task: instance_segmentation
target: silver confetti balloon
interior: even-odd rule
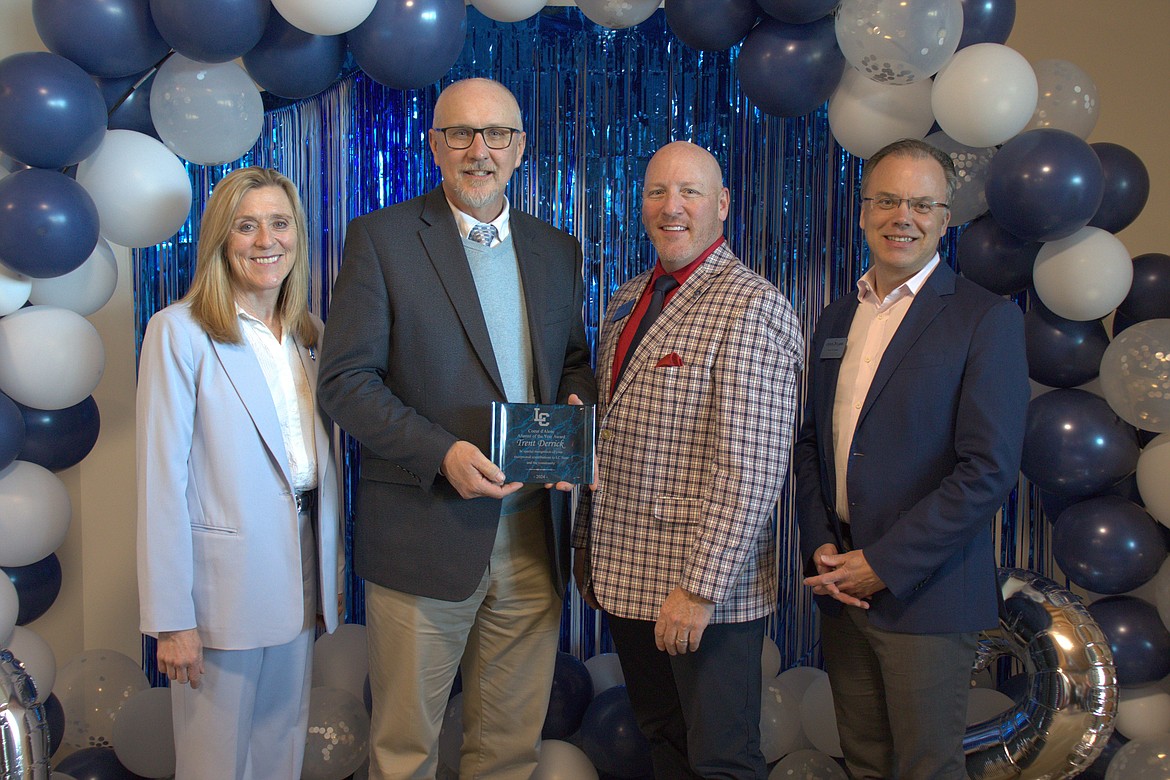
[[[0,780],[46,780],[49,776],[49,760],[50,748],[47,718],[44,706],[38,702],[36,688],[23,666],[8,649],[0,648]]]
[[[968,727],[964,740],[969,776],[978,780],[1005,780],[1019,778],[1052,780],[1074,776],[1089,766],[1100,754],[1112,733],[1118,702],[1115,667],[1107,639],[1077,596],[1036,572],[1002,567],[998,573],[1004,602],[999,630],[983,632],[975,669],[982,670],[1002,656],[1014,657],[1023,667],[1029,679],[1028,693],[1016,705],[994,718]]]

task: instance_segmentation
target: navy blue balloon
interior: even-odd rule
[[[126,76],[142,72],[158,63],[170,49],[154,25],[148,0],[32,0],[33,19],[39,36],[49,50],[71,60],[92,75],[109,78]]]
[[[1073,133],[1051,128],[1042,128],[1024,132],[1006,142],[992,158],[988,170],[985,188],[989,210],[1004,229],[1025,240],[1047,242],[1070,236],[1089,222],[1101,205],[1104,189],[1102,167],[1097,155],[1087,143]]]
[[[957,245],[957,263],[963,276],[999,295],[1011,295],[1026,289],[1031,283],[1034,264],[1042,243],[1022,239],[1003,229],[990,214],[984,214],[971,222],[961,232]]]
[[[119,762],[112,747],[90,747],[81,749],[65,757],[54,769],[58,772],[67,774],[78,780],[142,780],[139,775],[132,772]]]
[[[764,13],[780,21],[796,24],[802,24],[812,22],[829,15],[838,5],[841,0],[757,0],[757,4]]]
[[[542,730],[542,738],[561,740],[577,731],[581,724],[584,714],[592,699],[592,681],[588,670],[584,663],[574,656],[564,652],[557,652],[550,699],[545,721]]]
[[[717,51],[726,49],[740,42],[752,28],[759,17],[759,10],[754,0],[665,0],[665,13],[668,26],[679,39],[690,48],[703,51]]]
[[[330,86],[338,78],[346,53],[346,40],[344,35],[326,36],[312,34],[301,30],[288,23],[275,9],[270,15],[263,37],[242,59],[248,72],[259,85],[270,93],[281,97],[297,99],[316,95]]]
[[[88,74],[77,65],[61,56],[47,52],[21,52],[0,60],[0,150],[21,162],[37,168],[61,168],[78,163],[94,152],[103,140],[106,127],[106,108],[100,92]]]
[[[1007,40],[1014,24],[1016,12],[1016,0],[960,0],[963,8],[963,29],[958,47],[960,49],[976,43],[989,43],[1004,44]]]
[[[65,718],[64,711],[59,699],[52,692],[43,702],[49,734],[49,756],[54,756],[61,744],[64,736],[65,726]]]
[[[1052,532],[1052,548],[1055,561],[1062,571],[1073,583],[1092,592],[1103,594],[1121,594],[1136,589],[1150,580],[1158,571],[1168,552],[1158,523],[1139,506],[1118,496],[1102,496],[1077,503],[1064,510]]]
[[[142,74],[116,79],[96,79],[107,104],[109,129],[126,129],[159,138],[150,114],[150,94],[156,73],[151,71],[144,80]]]
[[[590,703],[583,718],[580,731],[581,739],[581,748],[599,772],[622,778],[640,777],[652,773],[649,742],[639,729],[625,685],[618,685],[601,692]]]
[[[52,471],[59,471],[74,466],[87,456],[97,441],[100,428],[100,414],[95,400],[91,395],[75,405],[57,410],[40,410],[18,404],[25,427],[25,442],[18,459],[38,464]]]
[[[812,112],[826,101],[840,82],[847,63],[837,43],[833,18],[827,17],[808,24],[791,24],[766,17],[747,36],[740,49],[736,72],[744,94],[765,113],[782,117],[798,117]]]
[[[0,470],[4,469],[15,460],[24,445],[25,435],[25,424],[17,403],[13,401],[4,393],[0,392]]]
[[[0,261],[13,270],[35,278],[49,278],[59,276],[74,270],[86,261],[95,248],[99,235],[99,219],[95,204],[84,188],[68,176],[57,171],[38,169],[29,169],[11,174],[0,181]]]
[[[1116,415],[1103,398],[1080,389],[1055,389],[1034,398],[1028,405],[1021,469],[1024,475],[1043,490],[1065,495],[1086,496],[1102,492],[1135,471],[1140,450],[1135,429]]]
[[[164,0],[150,0],[150,10],[155,24],[163,39],[180,54],[192,60],[210,63],[228,62],[247,53],[262,38],[271,10],[269,0]]]
[[[1162,622],[1155,607],[1142,599],[1130,595],[1106,596],[1090,604],[1087,609],[1106,637],[1113,655],[1119,685],[1130,687],[1158,681],[1170,674],[1170,632]]]
[[[1024,318],[1027,358],[1030,379],[1050,387],[1067,388],[1082,385],[1098,376],[1101,358],[1109,344],[1108,334],[1101,320],[1078,321],[1068,320],[1053,313],[1035,296],[1031,296],[1030,307]]]
[[[60,591],[62,571],[57,556],[53,552],[47,557],[26,566],[12,567],[1,567],[15,586],[18,596],[19,604],[16,624],[24,626],[42,616],[53,604]]]
[[[1150,319],[1170,318],[1170,255],[1159,253],[1146,253],[1133,258],[1134,273],[1130,291],[1118,307],[1116,316],[1124,317],[1126,326]]]
[[[1099,142],[1090,145],[1098,157],[1101,164],[1104,183],[1104,195],[1098,210],[1088,224],[1115,233],[1130,225],[1141,212],[1147,202],[1150,188],[1149,173],[1139,157],[1127,148],[1113,143]]]
[[[358,66],[374,80],[386,86],[401,90],[425,87],[437,81],[449,71],[462,51],[466,35],[466,6],[464,0],[380,0],[366,19],[346,35],[350,49]]]

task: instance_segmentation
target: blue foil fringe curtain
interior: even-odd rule
[[[586,286],[585,321],[592,344],[609,297],[620,284],[653,264],[652,250],[640,224],[640,178],[652,153],[670,140],[687,139],[712,150],[723,166],[732,201],[724,234],[744,263],[776,284],[791,302],[810,339],[818,314],[829,301],[851,290],[867,263],[858,223],[860,162],[833,143],[824,107],[803,118],[781,119],[763,114],[742,95],[736,76],[737,51],[698,53],[682,45],[668,28],[663,10],[632,29],[612,30],[595,25],[574,8],[548,8],[521,24],[496,23],[469,7],[467,41],[461,57],[441,84],[404,93],[381,86],[357,70],[319,96],[268,111],[260,141],[242,160],[222,167],[188,166],[195,196],[190,220],[170,242],[135,252],[135,319],[138,344],[150,316],[185,293],[193,271],[200,213],[213,185],[233,168],[254,164],[277,168],[297,183],[306,207],[312,252],[311,307],[327,317],[330,289],[340,264],[345,225],[350,218],[424,193],[439,182],[425,136],[440,86],[463,77],[482,76],[500,80],[518,96],[528,135],[527,153],[508,190],[513,205],[576,235],[584,245]],[[768,627],[780,648],[783,667],[819,663],[816,616],[801,577],[792,493],[786,489],[776,510],[780,604]],[[1023,481],[1003,514],[997,533],[1002,564],[1051,572],[1047,525],[1041,520],[1037,491]],[[584,658],[612,649],[599,616],[571,594],[562,619],[562,649]],[[352,508],[358,457],[355,443],[339,435],[347,471],[346,506]],[[350,576],[346,620],[364,623],[362,582]],[[157,685],[152,640],[146,639],[143,658]],[[953,264],[955,230],[943,242],[943,256]],[[352,516],[347,510],[346,547],[352,550]]]

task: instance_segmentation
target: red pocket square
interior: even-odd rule
[[[662,357],[656,364],[656,367],[678,367],[683,365],[683,362],[680,356],[676,352],[672,352]]]

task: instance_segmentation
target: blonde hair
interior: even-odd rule
[[[291,204],[297,241],[291,268],[281,287],[278,298],[277,309],[282,325],[292,330],[299,342],[306,347],[316,346],[317,332],[308,309],[308,245],[304,213],[295,184],[275,170],[258,167],[248,167],[231,172],[215,186],[203,213],[197,249],[197,265],[191,286],[183,300],[189,303],[193,317],[214,340],[224,343],[242,343],[230,262],[225,251],[239,204],[247,193],[258,188],[276,187],[283,191]]]

